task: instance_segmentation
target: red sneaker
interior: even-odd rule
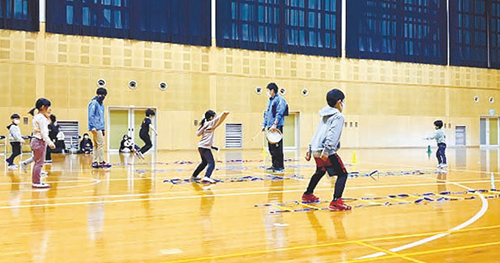
[[[311,193],[312,194],[303,194],[302,198],[302,202],[309,203],[319,202],[320,199],[318,197]]]
[[[331,202],[329,206],[330,211],[331,210],[338,211],[343,211],[350,210],[353,208],[350,206],[345,204],[342,200],[342,198],[340,198],[336,200]]]

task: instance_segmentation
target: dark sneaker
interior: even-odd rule
[[[312,194],[303,194],[302,198],[302,202],[309,203],[319,202],[319,197],[318,197],[311,193]]]
[[[113,166],[111,164],[104,162],[103,162],[99,165],[103,168],[110,168]]]
[[[350,206],[345,204],[342,200],[342,198],[340,198],[336,200],[331,202],[329,206],[330,211],[331,210],[338,211],[343,211],[350,210],[353,208]]]
[[[278,173],[284,173],[285,169],[283,168],[275,168],[273,172]]]
[[[266,168],[266,171],[270,172],[274,172],[275,170],[275,168],[271,166],[271,167]]]
[[[97,169],[102,168],[97,162],[93,162],[92,164],[92,168]]]

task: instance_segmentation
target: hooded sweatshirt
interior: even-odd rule
[[[435,139],[437,144],[444,143],[446,143],[446,136],[442,128],[435,130],[434,134],[426,138],[429,139]]]
[[[98,101],[98,97],[96,95],[90,102],[88,106],[88,127],[89,131],[93,129],[105,131],[105,108],[103,104],[103,103]]]
[[[343,114],[338,110],[329,106],[327,106],[322,109],[319,112],[321,119],[318,125],[318,127],[312,139],[311,138],[310,148],[314,157],[319,157],[324,154],[329,156],[334,154],[338,149],[338,147],[345,119]]]
[[[18,126],[18,125],[12,123],[6,127],[9,129],[9,138],[10,142],[24,142],[24,140],[22,138],[21,132],[19,127]]]

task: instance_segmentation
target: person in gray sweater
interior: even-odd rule
[[[328,105],[318,111],[321,118],[317,129],[309,145],[309,150],[306,154],[306,160],[309,161],[313,156],[316,163],[316,170],[311,178],[308,186],[302,197],[302,202],[319,202],[319,198],[313,194],[315,188],[323,176],[328,172],[329,176],[337,176],[333,198],[329,206],[330,210],[340,211],[351,210],[351,206],[344,204],[342,200],[342,195],[346,184],[348,173],[340,157],[337,153],[340,146],[340,139],[345,120],[344,116],[342,113],[345,105],[344,101],[345,95],[340,89],[333,89],[328,92],[326,97]]]
[[[23,138],[22,137],[20,129],[18,125],[20,122],[20,116],[16,113],[11,115],[11,119],[12,123],[6,127],[9,131],[9,138],[12,149],[12,153],[10,157],[5,160],[8,164],[8,168],[11,169],[16,169],[17,167],[14,163],[14,159],[21,154],[21,143],[25,142]]]
[[[438,147],[438,149],[436,153],[436,157],[438,161],[438,165],[437,168],[442,169],[446,169],[447,167],[447,161],[445,153],[446,147],[446,136],[443,130],[443,121],[441,120],[435,120],[434,125],[436,130],[433,135],[427,137],[426,139],[430,140],[435,139]]]

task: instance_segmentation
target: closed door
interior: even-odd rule
[[[145,112],[146,108],[138,108],[116,107],[109,107],[108,138],[108,150],[119,150],[120,144],[124,136],[127,135],[132,138],[132,141],[136,144],[140,146],[144,144],[139,135],[142,123],[145,117]],[[150,136],[153,144],[153,150],[156,150],[156,136]],[[156,122],[154,117],[152,121],[153,126],[156,130]],[[153,109],[155,112],[157,111]]]
[[[489,121],[489,145],[498,145],[498,119],[496,118],[490,118]]]
[[[285,116],[285,124],[283,128],[283,146],[286,148],[298,148],[299,144],[299,113],[290,113],[289,116]]]
[[[124,135],[129,135],[129,110],[119,109],[112,109],[109,113],[109,117],[108,140],[108,150],[118,150],[121,142]]]
[[[455,127],[455,131],[456,145],[459,146],[465,146],[466,144],[466,126],[457,126]]]
[[[485,117],[480,119],[480,145],[483,146],[498,146],[499,144],[499,126],[498,128],[499,122],[499,120],[496,116],[495,118],[489,117]]]

